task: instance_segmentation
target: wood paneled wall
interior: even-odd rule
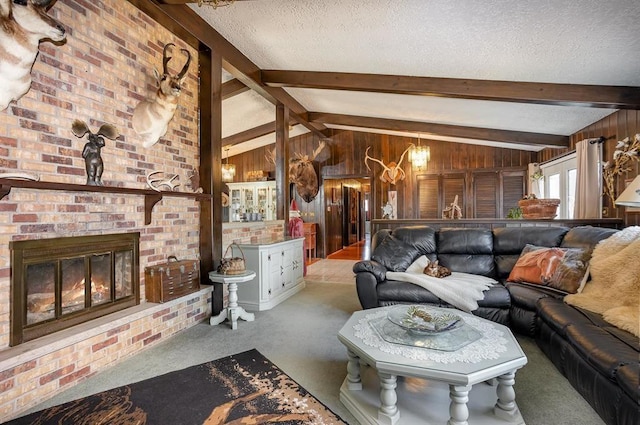
[[[412,143],[417,144],[419,139],[405,137],[339,130],[335,130],[328,141],[326,146],[316,159],[319,166],[320,183],[322,186],[316,199],[309,203],[305,202],[291,189],[292,199],[296,199],[304,221],[318,222],[318,254],[322,256],[335,250],[338,246],[337,235],[324,239],[329,223],[325,223],[325,219],[330,220],[342,207],[341,179],[356,179],[369,178],[371,182],[371,215],[373,219],[382,219],[382,206],[388,201],[388,191],[393,190],[397,191],[398,201],[398,218],[418,218],[418,206],[414,204],[418,175],[428,174],[449,173],[456,170],[502,169],[525,168],[527,164],[537,160],[536,152],[532,152],[467,144],[454,143],[421,139],[420,143],[428,145],[431,151],[431,159],[426,170],[419,171],[413,170],[406,154],[401,165],[406,174],[405,180],[393,185],[383,182],[379,178],[383,168],[378,164],[369,160],[370,172],[364,163],[365,151],[370,146],[369,155],[386,163],[393,161],[397,162],[405,149]],[[262,170],[268,171],[275,176],[275,166],[266,160],[267,151],[274,149],[271,145],[229,158],[230,163],[236,164],[236,181],[244,181],[248,171]],[[319,138],[311,134],[305,134],[291,139],[291,155],[298,153],[310,155],[318,146]],[[336,190],[335,203],[331,198],[333,194],[332,189]]]
[[[539,152],[537,161],[542,162],[552,159],[556,156],[574,149],[577,142],[587,138],[594,138],[602,136],[606,138],[612,138],[604,143],[603,150],[603,161],[611,161],[617,142],[627,137],[634,137],[635,134],[640,133],[640,111],[636,110],[620,110],[588,126],[572,135],[570,139],[570,148],[565,150],[547,149]],[[623,218],[626,226],[636,225],[640,225],[640,213],[626,213],[624,207],[620,207],[616,208],[611,202],[606,195],[603,200],[603,206],[607,208],[609,218]],[[632,166],[633,170],[618,180],[617,185],[617,194],[621,193],[625,185],[625,180],[633,179],[640,174],[640,165],[637,161]]]

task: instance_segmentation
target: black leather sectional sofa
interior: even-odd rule
[[[491,229],[471,228],[443,228],[438,230],[425,226],[410,226],[387,230],[381,230],[372,236],[371,247],[372,257],[381,261],[360,261],[353,266],[359,300],[364,309],[397,304],[424,304],[452,307],[424,288],[410,283],[385,279],[388,268],[382,264],[409,264],[422,254],[455,271],[492,277],[500,282],[484,293],[484,299],[478,301],[479,308],[472,312],[479,316],[508,326],[516,332],[534,337],[538,345],[560,371],[591,405],[608,425],[637,425],[640,421],[640,347],[638,338],[607,323],[600,315],[565,304],[562,299],[567,293],[546,286],[505,282],[526,244],[547,247],[580,248],[592,250],[598,242],[612,235],[616,230],[586,226],[570,228],[560,227],[508,227]],[[398,249],[399,240],[405,249]]]

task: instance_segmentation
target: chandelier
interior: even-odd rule
[[[418,136],[418,143],[413,147],[409,153],[409,158],[414,168],[421,170],[426,169],[428,162],[430,159],[430,150],[429,146],[425,146],[421,145],[420,138],[420,133]]]
[[[232,182],[234,178],[236,171],[236,169],[235,164],[229,164],[228,162],[228,158],[229,154],[228,153],[229,149],[228,147],[225,149],[227,154],[226,157],[226,163],[222,165],[221,169],[222,173],[222,181],[225,182]]]
[[[215,9],[219,7],[229,6],[235,2],[235,0],[199,0],[197,1],[199,8],[203,5],[207,5],[212,7]]]

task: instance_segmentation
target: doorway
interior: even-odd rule
[[[338,251],[362,243],[367,240],[367,232],[369,228],[370,216],[369,205],[371,182],[369,177],[336,176],[324,178],[325,198],[325,252],[327,258]]]

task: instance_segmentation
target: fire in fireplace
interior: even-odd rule
[[[70,237],[10,242],[11,258],[11,329],[10,345],[16,345],[101,316],[139,304],[139,233],[133,233]]]

